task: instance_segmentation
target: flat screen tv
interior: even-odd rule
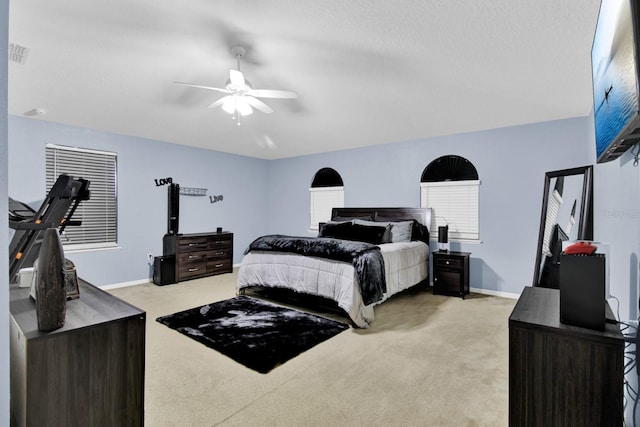
[[[639,50],[638,35],[640,28],[638,0],[602,0],[592,47],[592,70],[597,163],[607,162],[618,158],[628,149],[640,140],[640,135],[638,54]]]

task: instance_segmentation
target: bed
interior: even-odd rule
[[[318,296],[334,301],[348,316],[354,325],[366,329],[374,319],[374,307],[396,294],[416,285],[428,283],[429,259],[429,233],[431,225],[431,208],[333,208],[331,221],[320,225],[319,237],[297,237],[277,235],[261,236],[249,245],[245,253],[238,272],[237,290],[241,295],[247,289],[256,287],[286,289],[302,294]]]

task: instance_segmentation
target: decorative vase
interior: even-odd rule
[[[58,231],[54,228],[50,228],[45,231],[44,236],[39,253],[37,269],[36,296],[36,312],[38,327],[39,331],[51,331],[60,328],[64,325],[66,312],[66,294],[64,270],[64,254]]]

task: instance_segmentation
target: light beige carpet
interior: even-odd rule
[[[260,374],[155,321],[160,316],[235,296],[235,273],[195,280],[162,287],[150,284],[114,289],[109,292],[147,311],[145,399],[145,425],[150,427],[175,426],[506,426],[508,422],[508,319],[516,300],[474,294],[464,299],[435,295],[423,290],[412,290],[393,298],[376,308],[376,319],[369,329],[350,329],[318,345],[266,374]],[[335,315],[328,314],[331,318],[346,321]]]

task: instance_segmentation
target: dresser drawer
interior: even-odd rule
[[[215,274],[231,272],[232,270],[232,262],[230,258],[222,260],[209,260],[207,263],[207,272],[210,274]]]
[[[178,270],[179,280],[185,280],[183,279],[193,278],[207,274],[207,262],[205,258],[200,260],[183,263],[179,263]]]
[[[232,252],[231,248],[217,248],[219,249],[214,249],[210,250],[207,252],[208,256],[208,259],[214,259],[218,260],[223,259],[231,259],[232,257]]]
[[[208,242],[206,237],[190,237],[186,238],[179,238],[177,242],[177,250],[178,254],[184,252],[202,251],[208,249]]]
[[[207,251],[199,251],[195,252],[178,252],[178,261],[180,264],[185,263],[195,262],[201,260],[207,260],[211,256],[211,252]]]
[[[210,238],[208,242],[208,249],[211,250],[226,248],[228,249],[232,247],[232,240],[231,236],[227,236],[226,238]]]

